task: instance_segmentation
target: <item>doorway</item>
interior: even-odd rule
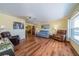
[[[26,28],[26,32],[27,36],[34,35],[35,35],[35,26],[29,25],[27,25]]]

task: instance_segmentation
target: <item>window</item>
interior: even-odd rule
[[[70,23],[71,27],[70,26],[71,33],[70,31],[71,35],[71,38],[76,42],[79,44],[79,15],[75,16],[72,20],[71,18],[71,25]]]

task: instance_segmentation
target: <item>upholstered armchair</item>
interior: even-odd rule
[[[14,36],[11,35],[10,32],[2,32],[1,34],[2,38],[6,38],[6,37],[12,42],[14,46],[19,44],[20,40],[19,36],[18,35]]]
[[[56,34],[55,35],[54,33],[52,38],[59,41],[65,41],[66,39],[66,30],[58,30]]]

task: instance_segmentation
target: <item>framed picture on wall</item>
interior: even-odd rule
[[[13,25],[13,29],[24,29],[24,24],[19,22],[14,22]]]
[[[49,25],[47,23],[46,25],[42,25],[41,28],[44,29],[49,29]]]

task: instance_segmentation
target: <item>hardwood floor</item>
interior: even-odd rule
[[[64,42],[59,42],[55,40],[51,39],[42,38],[31,36],[30,37],[26,37],[28,38],[19,44],[19,45],[15,47],[15,55],[18,56],[73,56],[74,54],[70,45],[68,44],[70,43]]]

